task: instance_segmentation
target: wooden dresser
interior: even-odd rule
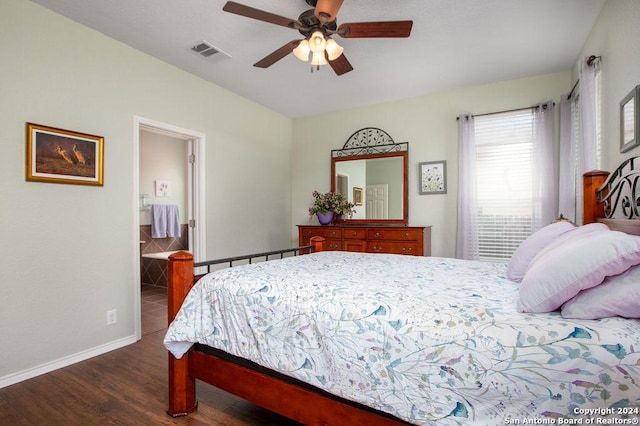
[[[299,246],[310,245],[310,238],[314,236],[326,237],[325,250],[331,250],[359,252],[402,254],[420,256],[431,256],[431,227],[386,226],[342,225],[298,225],[299,233]]]

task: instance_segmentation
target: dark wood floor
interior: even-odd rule
[[[202,382],[197,383],[199,406],[197,412],[185,418],[173,419],[166,415],[167,403],[167,353],[162,343],[165,329],[146,335],[137,343],[38,377],[0,389],[0,425],[161,425],[165,424],[190,425],[298,425],[296,423],[262,409]]]

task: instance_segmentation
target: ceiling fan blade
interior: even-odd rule
[[[337,33],[344,38],[404,38],[409,37],[412,29],[413,21],[382,21],[380,22],[370,22],[348,23],[341,24],[337,29]]]
[[[258,20],[265,22],[283,26],[296,29],[302,25],[297,20],[288,18],[268,12],[237,3],[229,0],[223,7],[223,11]]]
[[[265,68],[269,67],[289,54],[292,53],[293,49],[299,44],[301,40],[295,40],[286,44],[273,52],[254,64],[254,67]]]
[[[335,21],[336,17],[341,6],[344,0],[318,0],[315,8],[314,15],[323,23]]]
[[[329,61],[329,64],[338,76],[342,75],[353,70],[352,66],[343,53],[339,57],[332,61]]]

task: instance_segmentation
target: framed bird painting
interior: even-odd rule
[[[44,182],[103,186],[104,146],[104,137],[97,136],[30,123],[27,123],[27,141],[26,180]]]

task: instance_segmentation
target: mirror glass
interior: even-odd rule
[[[340,193],[355,205],[355,214],[350,218],[345,218],[347,222],[382,223],[401,223],[406,224],[408,220],[407,157],[407,152],[392,152],[394,153],[366,155],[332,159],[332,191]]]
[[[621,141],[625,144],[633,141],[635,133],[635,126],[634,119],[635,115],[634,106],[634,100],[632,97],[623,107],[623,125],[622,134],[623,140]]]

